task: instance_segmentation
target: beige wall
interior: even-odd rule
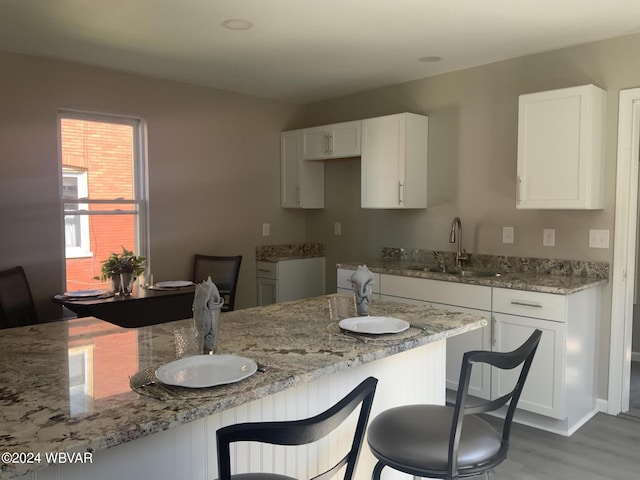
[[[640,36],[636,35],[496,63],[337,99],[308,105],[301,126],[350,120],[406,111],[429,115],[429,146],[428,209],[412,211],[360,210],[360,190],[359,163],[357,159],[328,162],[326,171],[327,197],[325,210],[307,212],[307,238],[327,244],[329,267],[337,261],[362,261],[379,256],[382,246],[454,250],[447,240],[452,218],[460,215],[464,229],[464,247],[472,253],[605,261],[612,262],[614,251],[588,248],[588,229],[609,229],[613,246],[618,97],[620,89],[640,86],[640,63],[634,60],[640,49]],[[593,83],[608,91],[606,150],[606,207],[598,211],[520,211],[515,208],[518,96],[522,93]],[[609,286],[605,290],[600,338],[599,396],[607,398],[611,295]],[[542,230],[553,227],[556,231],[556,247],[542,247]],[[512,245],[502,243],[502,226],[514,226],[516,242]],[[333,224],[336,220],[342,222],[342,236],[333,236]],[[335,283],[335,276],[329,272],[328,279]]]
[[[211,89],[159,80],[29,56],[0,53],[0,224],[0,269],[21,265],[25,267],[42,319],[53,319],[60,311],[50,303],[49,296],[62,290],[63,246],[59,198],[56,109],[62,107],[130,114],[144,117],[148,123],[149,183],[151,230],[151,264],[156,280],[190,278],[192,253],[244,255],[236,305],[243,307],[255,305],[255,245],[305,240],[305,218],[302,212],[281,209],[279,205],[279,132],[290,127],[300,107],[293,105]],[[271,237],[262,237],[262,222],[271,222]]]

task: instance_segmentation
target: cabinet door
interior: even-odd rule
[[[362,152],[361,175],[361,205],[365,208],[399,208],[403,206],[403,193],[405,179],[404,162],[404,124],[403,117],[394,115],[363,120],[362,125]]]
[[[329,133],[330,137],[329,142],[329,158],[336,158],[360,156],[361,152],[361,121],[355,121],[353,122],[348,122],[332,125]]]
[[[277,303],[278,299],[278,295],[277,280],[273,279],[269,279],[257,277],[257,300],[258,306],[262,306]]]
[[[281,133],[281,206],[287,208],[297,208],[301,207],[301,190],[300,181],[301,173],[299,169],[301,165],[299,151],[300,135],[299,131],[290,131]]]
[[[494,319],[493,325],[495,342],[493,350],[503,352],[512,351],[521,345],[531,334],[536,329],[540,329],[543,333],[522,394],[518,404],[518,408],[558,419],[565,419],[567,415],[564,401],[566,324],[557,322],[505,314],[493,313]],[[505,371],[496,369],[492,373],[492,397],[497,398],[505,394],[512,389],[521,370]]]
[[[285,208],[324,208],[324,164],[320,162],[303,161],[300,156],[301,131],[290,131],[281,133],[281,206]]]
[[[425,208],[427,204],[427,157],[428,135],[428,118],[420,115],[405,113],[362,120],[361,194],[361,207],[366,208]]]
[[[301,156],[303,160],[310,160],[327,159],[359,156],[361,151],[361,121],[354,121],[303,129],[302,132],[302,141]]]
[[[303,160],[309,160],[326,158],[329,151],[329,132],[325,126],[302,129],[302,139],[301,156]]]
[[[517,209],[599,209],[604,207],[604,178],[603,121],[606,95],[604,91],[592,85],[583,86],[519,96],[519,105],[517,180]]]

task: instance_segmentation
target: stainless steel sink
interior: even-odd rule
[[[493,270],[469,269],[449,268],[426,267],[417,265],[408,267],[409,270],[437,273],[467,277],[497,277],[501,275],[501,273]]]

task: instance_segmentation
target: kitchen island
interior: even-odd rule
[[[345,334],[329,317],[328,302],[329,296],[222,313],[218,353],[241,354],[266,366],[266,370],[238,383],[202,389],[182,389],[177,397],[158,400],[132,392],[127,377],[143,367],[156,367],[175,359],[174,330],[190,324],[190,319],[128,330],[91,317],[0,331],[3,368],[0,374],[0,451],[14,454],[10,462],[1,463],[0,480],[27,474],[25,478],[185,478],[201,479],[217,477],[215,431],[223,425],[245,421],[300,418],[312,415],[334,403],[367,376],[374,375],[380,380],[372,414],[395,405],[419,401],[443,403],[445,398],[445,338],[483,327],[487,321],[482,316],[434,310],[419,306],[382,301],[372,302],[370,314],[405,318],[412,326],[400,334],[376,336]],[[275,448],[241,447],[236,454],[239,472],[250,466],[305,476],[314,474],[340,440],[288,456]],[[365,445],[357,473],[358,478],[369,478],[374,461]],[[78,453],[70,463],[53,462],[50,453]],[[28,455],[40,454],[38,461]]]

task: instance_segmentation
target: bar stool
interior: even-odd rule
[[[396,407],[385,411],[372,420],[368,432],[368,443],[373,454],[378,460],[372,475],[372,480],[379,480],[382,471],[385,466],[419,477],[445,479],[449,480],[474,476],[483,474],[489,478],[496,466],[506,459],[509,445],[510,428],[516,407],[542,334],[541,330],[535,330],[527,340],[516,350],[506,353],[483,351],[473,351],[464,353],[455,406],[423,405],[412,405]],[[468,391],[472,365],[476,363],[487,363],[499,369],[510,370],[522,365],[518,379],[511,391],[497,399],[477,405],[470,405],[468,401]],[[501,433],[477,414],[493,411],[509,403],[509,407],[502,422]]]
[[[231,475],[230,454],[230,443],[242,441],[251,441],[284,446],[304,445],[318,441],[333,431],[361,404],[359,416],[349,451],[336,465],[314,478],[314,480],[324,480],[333,476],[342,468],[346,466],[344,480],[352,479],[361,448],[378,380],[372,376],[362,382],[345,397],[326,411],[308,419],[288,421],[242,423],[221,428],[216,433],[217,437],[219,480],[291,480],[292,477],[270,473],[248,473]]]

